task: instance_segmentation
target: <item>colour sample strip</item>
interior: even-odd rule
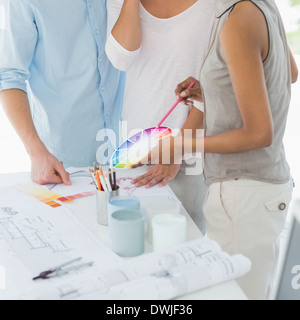
[[[64,203],[68,202],[85,197],[92,196],[96,194],[96,191],[94,191],[84,192],[79,194],[63,197],[60,195],[52,192],[44,188],[38,186],[32,185],[16,185],[15,188],[33,197],[39,201],[53,208],[56,208],[62,205],[56,201],[59,201]]]
[[[58,201],[65,202],[74,201],[72,200],[79,199],[85,197],[92,196],[96,194],[96,191],[92,191],[90,192],[86,192],[79,194],[69,196],[65,197],[61,197],[57,199]]]
[[[38,186],[32,185],[18,185],[14,187],[20,191],[25,193],[33,197],[39,201],[44,203],[44,204],[49,206],[53,208],[56,208],[61,206],[62,205],[56,202],[61,196],[61,195],[56,194],[44,188]]]

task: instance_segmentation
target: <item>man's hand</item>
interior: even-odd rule
[[[69,186],[71,183],[68,171],[67,173],[63,166],[63,163],[58,161],[52,154],[47,151],[38,156],[32,158],[32,168],[31,173],[32,181],[41,185],[50,184],[48,183],[61,184],[63,183]]]
[[[150,168],[149,168],[147,173],[133,180],[132,183],[133,184],[137,187],[147,186],[146,187],[146,188],[150,188],[158,184],[159,184],[159,187],[163,187],[173,180],[174,180],[178,173],[180,168],[180,165],[176,164],[171,164],[169,165],[156,165]]]
[[[0,92],[0,97],[1,103],[9,119],[22,141],[31,159],[32,165],[32,181],[42,185],[44,184],[51,183],[71,185],[69,175],[65,170],[63,166],[46,148],[40,139],[37,133],[33,122],[27,95],[24,91],[17,89],[11,89]]]

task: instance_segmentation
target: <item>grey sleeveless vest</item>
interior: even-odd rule
[[[234,179],[251,179],[278,184],[287,182],[290,178],[290,170],[286,161],[283,143],[283,139],[291,95],[291,73],[288,47],[284,27],[274,0],[254,0],[253,3],[259,7],[264,14],[268,25],[270,44],[268,57],[263,65],[273,121],[274,129],[273,143],[270,147],[233,154],[222,154],[204,153],[204,173],[207,184]],[[216,0],[217,23],[216,30],[212,46],[202,69],[200,79],[205,98],[205,136],[211,136],[232,130],[242,126],[242,120],[234,94],[228,70],[220,44],[219,37],[219,32],[229,16],[231,11],[238,0]]]

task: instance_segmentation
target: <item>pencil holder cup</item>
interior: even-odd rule
[[[113,213],[111,217],[111,222],[109,226],[111,240],[112,250],[120,256],[123,257],[134,257],[143,254],[145,249],[145,217],[140,211],[136,210],[121,210]]]
[[[96,196],[97,198],[97,220],[98,224],[105,226],[108,226],[108,211],[109,201],[114,197],[120,196],[119,195],[119,187],[117,187],[117,189],[111,192],[108,192],[97,190]]]

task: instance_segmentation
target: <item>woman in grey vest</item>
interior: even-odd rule
[[[241,253],[253,260],[251,272],[239,280],[239,284],[250,299],[266,299],[278,256],[278,238],[284,226],[287,211],[292,195],[293,183],[285,156],[283,140],[291,94],[291,83],[297,80],[298,73],[296,65],[287,44],[285,32],[278,10],[273,0],[240,1],[236,0],[216,0],[218,23],[210,51],[201,71],[200,82],[192,89],[186,90],[189,84],[196,80],[191,78],[180,84],[177,89],[177,94],[189,99],[194,99],[205,102],[204,172],[206,183],[210,186],[204,209],[207,222],[207,235],[220,243],[223,249],[231,254]],[[195,118],[194,127],[200,127]]]

